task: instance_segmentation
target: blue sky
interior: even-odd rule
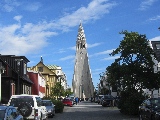
[[[119,46],[121,40],[123,40],[123,36],[118,32],[125,30],[137,32],[141,34],[145,34],[149,40],[160,40],[160,32],[157,27],[160,27],[160,0],[91,0],[23,0],[0,0],[0,54],[7,55],[20,55],[25,56],[31,61],[28,63],[28,67],[36,65],[40,60],[41,55],[44,61],[44,64],[49,65],[56,65],[61,66],[63,71],[67,77],[67,83],[71,87],[74,68],[75,50],[76,41],[78,32],[78,28],[81,20],[85,32],[87,44],[88,48],[87,49],[89,57],[89,62],[93,81],[95,88],[100,79],[99,74],[105,71],[107,66],[111,65],[118,56],[112,57],[108,55],[115,49]]]

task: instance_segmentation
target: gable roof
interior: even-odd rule
[[[54,69],[58,69],[56,68],[60,66],[52,65],[45,65],[47,68],[48,66],[48,68],[53,70]]]

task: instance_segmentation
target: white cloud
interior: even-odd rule
[[[105,60],[113,60],[121,57],[119,56],[111,56],[113,57],[109,57],[102,59]]]
[[[14,19],[19,22],[20,22],[20,21],[22,17],[23,16],[18,15],[20,16],[15,16]]]
[[[5,11],[8,12],[10,12],[14,10],[14,8],[20,5],[20,3],[15,0],[7,0],[3,1],[5,3],[1,4],[0,3],[0,8]]]
[[[74,46],[67,49],[76,50],[76,46]]]
[[[103,43],[95,43],[93,44],[87,44],[87,48],[90,48],[98,46],[102,44]]]
[[[140,5],[139,11],[140,10],[145,10],[151,6],[154,4],[152,3],[154,3],[158,0],[143,0],[143,1]]]
[[[25,8],[26,10],[31,11],[36,11],[42,6],[41,3],[37,2],[30,2],[30,4],[26,5]]]
[[[93,0],[93,1],[89,3],[87,7],[82,7],[77,10],[74,12],[70,14],[68,14],[65,16],[59,19],[57,23],[59,27],[60,26],[61,26],[60,29],[63,25],[63,31],[68,31],[69,29],[69,27],[73,27],[77,25],[78,23],[79,25],[79,20],[82,20],[83,23],[90,22],[88,21],[100,19],[103,15],[109,13],[111,8],[112,8],[117,5],[115,4],[117,3],[112,2],[112,3],[107,0]],[[71,21],[73,22],[70,22]]]
[[[151,21],[153,21],[160,20],[160,15],[158,15],[156,16],[149,19]]]
[[[33,54],[34,53],[38,53],[36,52],[47,45],[47,38],[57,34],[55,32],[51,32],[47,30],[40,27],[37,28],[38,25],[28,24],[30,25],[25,25],[25,27],[20,25],[21,24],[12,24],[14,25],[5,26],[1,26],[0,29],[0,53],[3,54],[9,54],[22,55],[29,53],[31,50]],[[28,31],[25,29],[28,28]]]
[[[160,36],[156,36],[158,37],[155,37],[149,40],[152,41],[160,41]]]
[[[110,49],[112,50],[108,50],[96,53],[90,56],[91,57],[92,56],[96,56],[101,55],[108,54],[112,53],[114,49]]]
[[[0,26],[0,53],[3,54],[9,54],[22,55],[30,53],[31,50],[33,52],[31,53],[36,53],[48,44],[47,40],[48,38],[53,36],[58,35],[58,33],[53,31],[63,30],[61,31],[67,31],[72,27],[77,26],[78,23],[79,25],[79,19],[83,20],[84,23],[88,22],[92,20],[96,20],[98,19],[105,14],[109,13],[109,11],[117,4],[113,2],[108,2],[108,0],[93,0],[93,1],[89,3],[87,7],[82,7],[75,11],[70,14],[69,13],[55,21],[49,21],[51,22],[46,21],[42,21],[37,23],[38,24],[28,23],[22,24],[20,21],[23,17],[20,15],[16,16],[12,19],[19,21],[19,22],[19,23],[11,25],[4,26]],[[21,5],[15,0],[14,1],[8,0],[9,1],[5,4],[12,8],[9,9],[8,7],[8,11],[13,11],[14,7]],[[41,6],[41,4],[37,3],[33,3],[30,7],[30,11],[34,11],[38,10]],[[101,44],[102,43],[95,43],[91,45],[89,45],[89,48],[97,46]],[[60,60],[64,60],[66,58],[64,58]],[[26,5],[26,9],[27,7],[29,5]]]
[[[63,58],[60,59],[60,61],[66,61],[64,60],[74,59],[76,57],[74,55],[71,55],[67,56]]]

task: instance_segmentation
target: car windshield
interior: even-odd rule
[[[0,120],[4,119],[5,115],[5,110],[0,110]]]
[[[52,102],[50,101],[41,101],[43,102],[43,106],[52,106]]]
[[[32,104],[30,105],[34,106],[33,98],[31,97],[25,97],[21,98],[12,98],[10,105],[11,106],[18,107],[18,105],[24,102],[27,103],[25,102]]]

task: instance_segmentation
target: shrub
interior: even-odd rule
[[[56,100],[51,101],[54,103],[55,107],[55,112],[58,113],[62,113],[64,108],[64,106],[62,102],[63,101]]]
[[[139,106],[145,98],[142,94],[143,93],[137,92],[139,91],[132,89],[134,90],[122,91],[121,93],[121,97],[118,104],[118,108],[119,108],[121,113],[129,115],[138,115],[139,110]]]

